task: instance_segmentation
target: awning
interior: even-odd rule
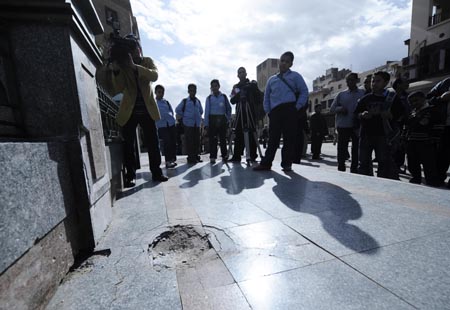
[[[423,80],[415,82],[409,84],[409,87],[407,91],[410,93],[416,91],[421,91],[425,93],[425,94],[429,92],[433,86],[434,86],[439,82],[444,79],[450,77],[450,75],[446,75],[446,76],[437,77]]]

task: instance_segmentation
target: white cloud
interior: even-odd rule
[[[331,66],[342,68],[351,68],[356,71],[364,71],[383,64],[388,60],[399,60],[406,55],[407,51],[402,42],[410,36],[411,0],[341,0],[304,1],[282,0],[277,1],[223,0],[132,0],[133,13],[138,19],[138,24],[143,42],[144,52],[156,60],[160,73],[159,82],[166,87],[166,97],[174,106],[186,95],[187,84],[192,82],[198,84],[198,97],[203,101],[209,93],[209,81],[217,77],[221,82],[221,90],[228,95],[233,84],[237,82],[236,71],[239,66],[246,66],[250,79],[256,79],[256,66],[267,58],[278,58],[283,51],[290,50],[296,55],[293,70],[301,72],[310,88],[312,80],[321,75]]]

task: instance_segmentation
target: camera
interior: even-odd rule
[[[109,59],[110,63],[115,61],[121,64],[125,63],[129,57],[128,54],[132,53],[139,46],[137,41],[134,37],[128,36],[123,38],[116,34],[111,34],[110,39],[111,43]]]

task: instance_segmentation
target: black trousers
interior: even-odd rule
[[[168,127],[162,127],[158,129],[159,138],[163,140],[163,145],[165,160],[166,163],[173,161],[176,161],[176,138],[177,140],[176,134],[176,130],[175,126],[170,126]]]
[[[192,163],[197,162],[200,151],[200,132],[199,127],[193,127],[185,126],[184,129],[185,139],[187,154],[187,160]]]
[[[136,155],[140,155],[134,151],[134,146],[136,139],[136,128],[139,123],[144,135],[144,142],[148,151],[150,170],[154,177],[162,175],[162,171],[160,167],[161,162],[161,158],[159,146],[159,140],[155,123],[149,114],[137,114],[133,113],[129,120],[123,127],[122,131],[124,139],[124,165],[126,170],[125,174],[127,179],[134,179],[136,176]]]
[[[223,158],[227,158],[227,151],[226,136],[228,125],[227,120],[225,115],[209,115],[209,121],[208,134],[209,140],[210,158],[217,158],[217,146],[218,140],[220,145],[221,155]]]
[[[439,147],[437,151],[437,170],[439,181],[445,181],[447,177],[447,172],[449,168],[450,164],[450,126],[446,126],[444,130],[444,132],[440,140]]]
[[[423,167],[426,183],[429,185],[435,185],[437,182],[436,158],[435,145],[428,141],[407,141],[407,159],[408,169],[414,179],[421,180],[421,164]]]
[[[354,128],[337,128],[338,135],[337,156],[338,163],[338,167],[345,167],[345,162],[347,158],[349,141],[351,140],[351,171],[356,172],[358,168],[359,157],[358,153],[359,147],[359,136]]]
[[[269,137],[268,146],[266,150],[264,158],[261,161],[261,165],[271,166],[280,143],[281,135],[283,135],[282,159],[281,166],[284,167],[288,167],[292,164],[294,156],[295,140],[297,128],[297,111],[295,104],[285,103],[274,108],[269,114]]]
[[[303,155],[304,144],[306,144],[304,131],[306,130],[306,122],[304,118],[298,116],[297,121],[297,128],[295,133],[295,137],[294,156],[293,161],[296,163],[300,163],[301,159]]]
[[[321,153],[321,149],[323,140],[323,136],[320,132],[316,132],[312,131],[311,134],[311,151],[313,155],[313,158],[317,158],[319,157]]]
[[[254,161],[257,157],[257,146],[256,142],[254,138],[255,128],[253,128],[251,122],[250,124],[250,119],[247,114],[246,111],[242,110],[237,117],[236,122],[235,130],[234,149],[233,157],[239,157],[243,155],[243,151],[245,147],[244,134],[244,130],[248,130],[249,134],[250,152],[250,158]]]

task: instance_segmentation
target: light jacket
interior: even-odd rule
[[[203,113],[203,109],[200,100],[196,97],[193,101],[189,96],[181,101],[179,105],[176,107],[175,111],[178,118],[183,118],[182,122],[184,126],[191,127],[200,127],[202,119],[201,117]],[[194,102],[195,99],[195,104]]]
[[[124,93],[121,101],[118,113],[116,117],[116,121],[120,126],[124,126],[131,117],[137,96],[137,88],[135,74],[132,68],[127,67],[123,67],[117,72],[112,72],[112,80],[115,91]],[[157,69],[152,59],[148,57],[143,57],[141,64],[137,65],[138,75],[138,81],[147,110],[154,121],[158,121],[161,117],[158,107],[154,98],[151,83],[157,80],[158,76]]]

